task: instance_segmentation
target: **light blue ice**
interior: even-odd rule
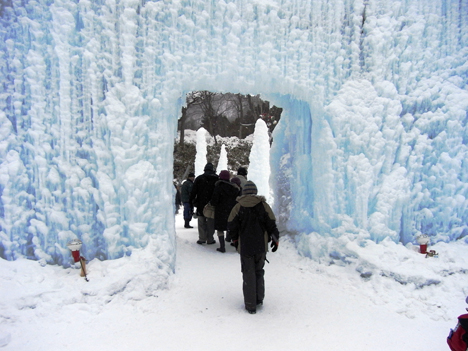
[[[411,244],[420,233],[429,234],[432,241],[455,241],[467,236],[468,205],[467,128],[468,94],[468,0],[363,0],[253,0],[188,0],[174,1],[100,0],[12,1],[12,6],[2,4],[0,22],[0,256],[11,261],[20,256],[66,266],[71,262],[66,243],[76,237],[82,240],[85,258],[115,259],[149,246],[163,267],[174,268],[176,250],[173,213],[172,156],[177,120],[187,92],[196,90],[256,94],[285,110],[273,136],[270,186],[275,195],[274,208],[282,230],[295,233],[300,253],[317,259],[346,249],[346,241],[389,240]]]

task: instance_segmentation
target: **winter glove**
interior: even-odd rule
[[[272,252],[276,252],[278,248],[279,242],[272,240],[270,245],[272,249]]]

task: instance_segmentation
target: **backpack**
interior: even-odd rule
[[[267,248],[264,234],[266,230],[266,225],[264,222],[264,216],[266,213],[262,202],[252,207],[248,207],[240,206],[238,214],[240,228],[240,232],[248,232],[256,234],[243,237],[240,241],[241,246],[240,251],[243,255],[250,256],[260,253],[265,252]],[[248,230],[247,228],[253,229],[253,228],[258,225],[257,230]]]
[[[267,231],[266,226],[264,222],[264,216],[266,212],[261,201],[258,204],[252,207],[248,207],[240,206],[239,211],[239,218],[241,218],[245,215],[246,211],[250,215],[252,212],[256,217],[256,219],[259,224],[263,232]]]
[[[468,326],[468,314],[463,314],[458,317],[458,322],[455,328],[450,330],[450,333],[447,339],[447,343],[452,351],[466,351],[468,348],[468,332],[467,334]]]

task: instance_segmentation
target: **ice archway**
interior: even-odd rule
[[[330,0],[326,1],[280,0],[84,1],[60,0],[9,2],[1,8],[1,71],[0,154],[1,213],[0,256],[11,260],[21,255],[47,262],[68,265],[67,241],[76,236],[83,240],[87,258],[111,259],[129,255],[136,249],[147,248],[161,267],[173,267],[175,254],[172,204],[172,152],[178,114],[186,92],[202,89],[225,92],[257,93],[285,109],[272,152],[272,183],[277,195],[276,209],[283,228],[298,233],[299,250],[313,258],[328,254],[329,238],[389,239],[406,243],[423,230],[437,240],[455,240],[467,234],[467,93],[468,1],[442,1]]]

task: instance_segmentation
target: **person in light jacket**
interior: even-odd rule
[[[241,184],[241,189],[242,189],[248,180],[247,177],[248,172],[246,168],[244,167],[239,167],[237,172],[237,176],[240,180]]]
[[[266,203],[266,199],[262,196],[257,195],[257,186],[251,181],[247,181],[242,191],[242,196],[237,199],[238,203],[234,207],[231,212],[228,221],[228,229],[232,239],[239,252],[241,261],[241,269],[243,277],[243,291],[245,307],[248,312],[252,314],[256,313],[257,304],[262,306],[265,294],[264,271],[264,265],[268,248],[268,242],[271,242],[271,246],[273,253],[277,250],[279,243],[279,232],[276,225],[276,219],[270,206]]]

